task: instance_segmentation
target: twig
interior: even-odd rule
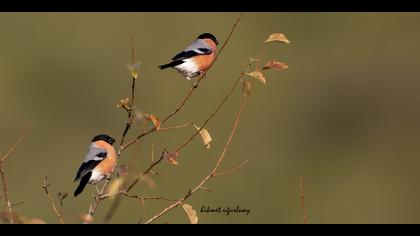
[[[48,181],[47,177],[45,177],[44,181],[44,185],[43,183],[42,187],[47,195],[51,203],[53,211],[55,212],[59,220],[60,224],[64,224],[63,214],[62,211],[57,208],[54,201],[51,196],[48,190],[48,188],[50,184]]]
[[[12,208],[13,207],[25,204],[27,203],[27,201],[24,201],[20,202],[11,204]]]
[[[305,200],[304,187],[304,179],[303,175],[300,175],[299,178],[299,183],[300,195],[301,205],[303,213],[303,223],[306,224],[308,223],[307,212]]]
[[[30,130],[34,123],[35,122],[30,122],[26,127],[25,129],[21,135],[18,140],[9,150],[5,155],[1,157],[0,161],[2,162],[6,161],[6,160],[16,149],[23,141],[26,136]]]
[[[8,209],[8,213],[9,212],[11,216],[13,213],[12,205],[9,199],[8,192],[7,178],[3,167],[3,163],[0,163],[0,173],[2,178],[3,190],[4,198]],[[14,222],[13,217],[10,217],[10,223],[13,224]]]
[[[160,158],[157,160],[151,163],[149,167],[140,175],[134,180],[132,184],[128,187],[126,192],[130,192],[135,185],[142,179],[142,177],[150,173],[151,173],[152,169],[157,165],[163,160],[166,153],[166,151],[167,153],[166,148],[162,153]]]
[[[159,132],[167,131],[169,130],[178,129],[185,128],[193,124],[194,123],[186,123],[186,124],[174,126],[170,127],[160,128]]]
[[[248,160],[246,160],[237,167],[229,170],[217,173],[216,173],[212,176],[216,177],[225,175],[230,174],[234,172],[239,171],[244,165],[248,163]]]
[[[176,202],[166,208],[150,219],[144,224],[148,224],[152,223],[165,214],[171,210],[177,207],[182,204],[204,185],[208,180],[214,177],[218,169],[224,158],[231,143],[236,132],[239,122],[247,103],[247,96],[244,96],[243,102],[237,115],[236,120],[233,127],[227,142],[226,143],[224,147],[223,151],[218,160],[212,171],[193,189],[188,192],[185,196]]]
[[[132,77],[131,93],[131,97],[129,101],[129,109],[126,109],[127,113],[128,113],[128,117],[125,129],[124,129],[122,137],[120,142],[120,146],[122,146],[124,142],[126,136],[133,124],[134,118],[135,117],[133,113],[133,107],[135,100],[135,91],[136,79],[133,75]],[[134,66],[135,60],[135,56],[134,39],[133,35],[130,35],[131,45],[131,60],[132,66]]]
[[[7,206],[8,211],[11,216],[13,215],[13,208],[12,210],[13,205],[10,200],[8,193],[8,189],[7,178],[4,168],[4,164],[5,162],[9,157],[17,148],[23,141],[26,136],[29,132],[34,123],[35,122],[30,122],[26,127],[22,134],[20,136],[18,140],[9,150],[4,156],[0,155],[0,174],[2,179],[3,191],[4,198]],[[15,223],[14,217],[10,217],[10,221],[8,221],[12,224]]]

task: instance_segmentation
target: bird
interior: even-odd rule
[[[219,43],[214,35],[210,33],[204,33],[199,35],[196,40],[181,52],[176,55],[172,58],[172,62],[158,66],[162,70],[168,68],[174,68],[183,75],[186,79],[190,80],[195,77],[202,74],[210,68],[216,58],[215,54],[216,48]]]
[[[110,177],[117,163],[116,152],[113,146],[115,139],[105,134],[101,134],[93,137],[87,153],[83,162],[78,170],[74,181],[80,181],[78,186],[74,193],[74,197],[76,197],[83,192],[85,186],[89,183],[95,185],[101,182],[106,178]]]

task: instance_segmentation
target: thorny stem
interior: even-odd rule
[[[13,205],[10,200],[8,193],[8,189],[7,178],[4,168],[4,164],[5,162],[9,157],[17,148],[23,141],[30,130],[34,123],[35,122],[30,122],[26,127],[25,129],[20,136],[18,140],[8,151],[4,156],[0,155],[0,174],[2,179],[3,191],[4,198],[10,215],[10,220],[8,221],[12,224],[15,223],[13,215],[13,208],[12,210]]]
[[[202,188],[206,182],[212,178],[217,176],[216,173],[225,156],[230,145],[236,132],[239,122],[247,103],[247,96],[244,96],[240,109],[237,115],[236,120],[233,127],[227,142],[226,143],[224,147],[223,151],[218,160],[212,171],[193,189],[189,191],[188,192],[184,197],[169,206],[147,221],[145,224],[149,224],[152,223],[165,214],[171,210],[177,207],[182,204],[196,192]]]

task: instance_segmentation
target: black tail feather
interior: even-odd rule
[[[81,192],[82,194],[82,192],[89,181],[91,177],[92,173],[93,172],[88,172],[87,174],[82,177],[79,185],[77,188],[74,193],[74,197],[77,197]]]
[[[177,61],[173,61],[170,63],[158,66],[161,70],[171,67],[173,67],[181,64],[185,62],[181,60],[175,60]]]

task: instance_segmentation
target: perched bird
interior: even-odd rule
[[[203,33],[190,45],[185,49],[172,58],[170,63],[158,66],[161,70],[171,67],[175,69],[186,77],[186,79],[191,80],[192,78],[202,74],[209,69],[215,59],[215,55],[216,47],[219,43],[214,35],[207,33]]]
[[[116,152],[113,146],[112,146],[116,140],[105,134],[101,134],[94,137],[91,141],[92,142],[86,155],[84,161],[80,167],[76,175],[75,181],[80,181],[79,185],[75,191],[74,194],[75,197],[79,195],[84,189],[87,183],[94,184],[94,185],[99,183],[109,176],[112,172],[116,165],[117,160],[116,157]]]

